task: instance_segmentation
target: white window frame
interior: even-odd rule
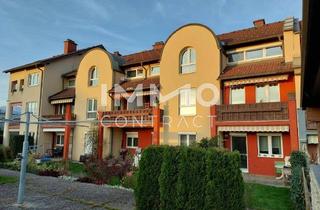
[[[244,86],[242,87],[230,87],[230,94],[229,98],[230,104],[244,104],[246,103],[246,91]],[[243,100],[241,101],[236,102],[236,103],[233,101],[232,94],[232,90],[236,90],[234,89],[242,89],[243,91]]]
[[[195,116],[197,113],[197,89],[195,88],[189,88],[187,89],[180,89],[179,92],[179,115],[182,116]],[[184,91],[189,91],[189,94],[186,94],[187,100],[187,104],[183,105],[182,104],[181,100],[182,92],[186,92]],[[194,113],[188,114],[183,114],[181,110],[181,109],[186,108],[193,108],[193,106],[195,110]],[[194,98],[195,102],[193,105],[190,101],[193,99],[191,99],[192,91],[194,91],[195,99]]]
[[[160,66],[152,66],[150,70],[150,76],[153,76],[160,75]],[[153,71],[154,68],[159,68],[159,72],[155,73]]]
[[[270,98],[270,86],[272,86],[272,84],[260,84],[262,85],[257,84],[255,90],[256,103],[265,103],[276,102],[280,102],[281,98],[280,100],[280,86],[278,82],[276,85],[273,85],[278,87],[277,95],[278,93],[277,97],[278,96],[277,100],[271,101]],[[259,86],[264,88],[264,94],[265,94],[264,96],[266,97],[266,101],[258,101],[257,92],[257,90]]]
[[[268,59],[272,58],[283,57],[283,46],[281,44],[278,44],[274,45],[260,47],[257,47],[249,48],[245,50],[235,50],[229,51],[228,50],[227,55],[235,53],[243,53],[243,60],[239,61],[229,62],[229,59],[226,60],[228,60],[228,64],[232,65],[233,64],[237,64],[246,62],[251,61],[261,60]],[[246,57],[246,53],[249,51],[260,50],[258,49],[262,49],[262,56],[261,58],[247,59]],[[282,49],[282,54],[279,55],[269,56],[266,55],[266,49],[268,48],[272,48],[274,47],[281,47]]]
[[[95,114],[97,113],[97,109],[95,110],[94,111],[94,103],[96,103],[96,109],[98,106],[98,101],[96,99],[92,98],[88,99],[87,100],[87,114],[86,112],[87,116],[86,115],[87,119],[96,119],[96,117],[89,117],[89,114],[95,113]],[[89,110],[89,103],[92,103],[93,102],[92,106],[91,106],[93,109],[91,110]]]
[[[126,147],[129,148],[135,149],[139,147],[139,141],[138,132],[126,132]],[[128,143],[129,138],[131,138],[131,144],[133,145],[134,143],[134,138],[137,138],[138,140],[138,144],[137,146],[129,146]]]
[[[276,158],[283,158],[283,138],[281,133],[258,133],[257,136],[257,141],[258,153],[258,157]],[[272,136],[276,136],[280,137],[281,152],[280,156],[279,154],[272,154]],[[260,151],[260,136],[267,136],[268,142],[268,154],[261,154]]]
[[[29,87],[33,87],[39,85],[40,83],[40,74],[38,73],[32,73],[28,75],[28,85]]]
[[[26,102],[26,112],[32,112],[32,114],[37,115],[38,113],[38,102],[34,101],[29,101],[31,102]],[[32,108],[35,110],[30,110],[29,108],[30,104],[34,104],[35,106]]]
[[[89,73],[89,86],[92,87],[97,86],[99,82],[99,78],[98,74],[99,74],[98,70],[96,66],[92,67],[91,66]],[[93,75],[93,71],[95,71],[95,78]]]
[[[64,133],[57,133],[56,136],[56,146],[62,147],[63,145],[64,147]],[[60,141],[58,145],[58,138],[59,136],[59,141]],[[61,144],[61,141],[63,141],[63,144]]]
[[[181,54],[180,57],[180,71],[179,69],[180,74],[187,74],[196,72],[196,62],[197,58],[196,51],[194,48],[190,47],[185,49],[184,49]],[[193,64],[194,68],[190,70],[186,71],[183,71],[182,68],[186,66],[192,66]],[[186,53],[188,53],[188,58],[186,63],[183,63],[183,55]],[[191,62],[191,52],[193,49],[195,56],[195,61],[193,62]]]
[[[182,135],[186,135],[187,137],[187,146],[190,146],[190,136],[193,135],[195,136],[195,142],[197,142],[197,136],[196,132],[179,132],[178,135],[179,139],[179,143],[180,147],[182,145],[181,142],[181,137]]]
[[[138,78],[143,78],[144,76],[144,70],[141,68],[131,68],[133,69],[129,69],[125,70],[125,75],[126,79],[130,79],[128,80]],[[128,72],[130,71],[134,71],[136,72],[136,76],[134,77],[128,77],[127,72]],[[142,73],[139,73],[138,75],[138,71],[142,71]]]

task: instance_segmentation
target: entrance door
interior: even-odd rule
[[[234,135],[236,136],[232,136],[232,151],[239,151],[240,155],[240,166],[242,171],[246,172],[248,171],[247,154],[247,149],[246,136],[238,136]]]

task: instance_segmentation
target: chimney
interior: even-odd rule
[[[265,25],[265,20],[263,19],[257,19],[259,20],[254,20],[253,23],[256,28],[260,27]]]
[[[68,39],[64,41],[64,54],[66,54],[74,52],[77,50],[77,44],[73,41],[74,40]]]
[[[115,51],[113,54],[118,56],[122,56],[120,52],[119,51]]]
[[[162,41],[157,41],[159,42],[155,42],[153,45],[153,49],[162,49],[164,45],[164,42]]]

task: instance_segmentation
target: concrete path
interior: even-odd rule
[[[265,176],[253,175],[245,173],[243,173],[243,178],[245,182],[250,183],[254,183],[259,184],[272,186],[279,187],[289,187],[287,186],[286,186],[283,179],[279,180],[272,176]]]
[[[22,207],[15,204],[16,203],[18,187],[18,182],[14,184],[8,184],[0,185],[0,209],[62,209],[129,209],[134,209],[134,196],[132,191],[123,189],[116,189],[111,187],[77,182],[72,182],[52,177],[39,176],[32,174],[27,174],[25,203]],[[0,169],[0,176],[19,176],[19,172],[4,169]]]

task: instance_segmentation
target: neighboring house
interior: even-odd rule
[[[303,0],[303,28],[302,35],[304,38],[302,42],[302,64],[301,91],[301,98],[303,110],[299,110],[299,116],[301,116],[299,120],[300,132],[300,137],[304,140],[305,146],[305,150],[307,150],[310,158],[313,162],[318,163],[320,154],[319,149],[320,114],[320,60],[317,51],[320,46],[319,38],[320,30],[318,26],[320,22],[319,17],[319,8],[320,6],[319,1],[313,0]]]
[[[40,116],[53,120],[76,120],[78,124],[43,124],[40,131],[46,135],[46,142],[54,147],[58,145],[64,146],[64,157],[79,160],[80,156],[92,152],[90,141],[96,118],[104,121],[98,125],[98,158],[110,155],[118,156],[123,150],[128,150],[133,154],[152,144],[189,145],[202,138],[219,135],[228,149],[240,151],[243,170],[253,174],[275,175],[275,162],[281,161],[293,151],[299,149],[297,122],[297,110],[300,98],[300,24],[296,19],[290,18],[283,21],[267,24],[262,20],[254,21],[253,27],[224,34],[217,35],[209,28],[200,24],[190,24],[180,27],[169,36],[165,43],[156,41],[152,49],[128,55],[122,55],[118,52],[111,53],[102,47],[93,48],[83,53],[77,65],[55,75],[60,86],[51,91],[43,99],[48,106],[47,111]],[[132,101],[130,95],[141,96]],[[162,100],[173,93],[169,100]],[[203,102],[199,101],[199,93],[203,98]],[[160,95],[160,105],[157,99]],[[141,99],[142,103],[136,103]]]
[[[9,74],[9,83],[8,100],[6,112],[6,118],[14,118],[17,120],[25,121],[25,117],[24,112],[29,111],[33,113],[31,120],[32,121],[43,118],[44,116],[54,114],[55,110],[55,106],[52,106],[48,100],[49,96],[67,87],[62,82],[60,77],[64,74],[77,69],[85,53],[92,49],[99,48],[104,48],[100,45],[91,47],[85,49],[77,50],[77,44],[71,40],[66,40],[64,43],[64,53],[45,59],[40,60],[27,64],[3,71]],[[40,152],[44,153],[51,149],[53,144],[52,141],[53,137],[51,132],[56,132],[53,130],[40,128],[40,125],[32,124],[30,126],[30,135],[34,136]],[[15,123],[6,123],[4,129],[4,144],[8,145],[10,134],[17,133],[23,134],[25,129],[25,125],[14,122]],[[20,110],[21,115],[12,114],[13,110]],[[64,132],[63,130],[59,130],[59,132]]]

